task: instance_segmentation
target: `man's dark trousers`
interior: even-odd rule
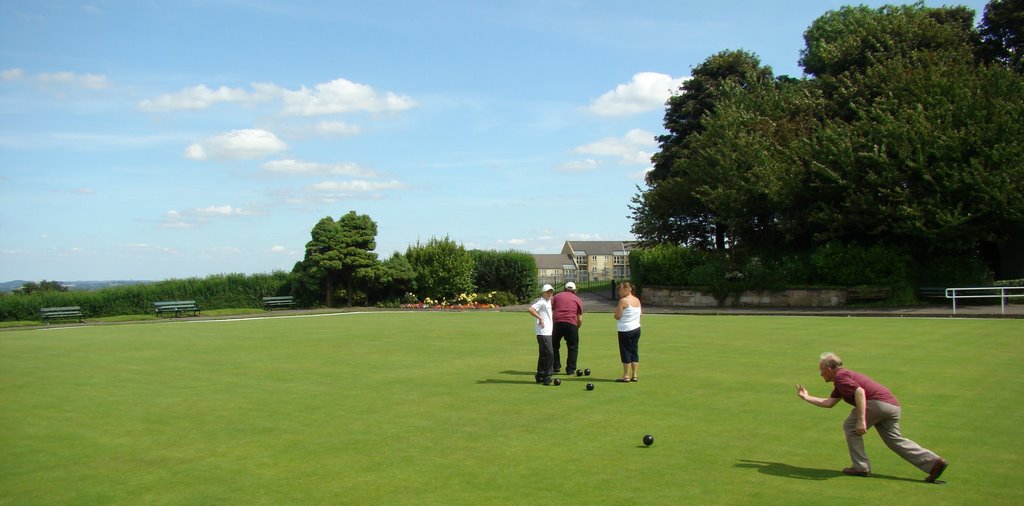
[[[573,373],[577,366],[579,335],[578,326],[569,322],[555,322],[553,328],[552,344],[553,352],[553,370],[558,372],[561,368],[560,351],[561,341],[564,337],[567,347],[566,367],[565,370],[567,374]]]

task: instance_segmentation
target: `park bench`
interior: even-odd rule
[[[191,312],[194,316],[198,316],[200,312],[200,306],[195,300],[183,300],[179,301],[170,301],[154,302],[154,307],[158,317],[167,314],[173,314],[176,318],[186,312]]]
[[[946,287],[918,287],[918,298],[922,300],[929,299],[942,299],[945,303],[946,295]]]
[[[278,308],[289,308],[294,307],[295,304],[293,296],[269,296],[262,298],[262,302],[265,309],[269,311]]]
[[[891,288],[885,287],[851,287],[846,290],[846,298],[847,302],[858,302],[884,300],[890,297],[892,292]]]
[[[54,307],[40,308],[40,314],[44,324],[49,324],[51,320],[69,318],[75,318],[80,322],[84,322],[84,312],[82,311],[80,306],[69,306],[65,307]]]

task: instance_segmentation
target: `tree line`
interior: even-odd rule
[[[804,77],[777,76],[750,51],[730,50],[714,54],[692,69],[692,75],[669,100],[653,168],[631,202],[632,230],[642,248],[667,245],[698,250],[712,259],[713,268],[698,269],[696,277],[743,273],[768,264],[793,274],[788,283],[910,283],[981,282],[1024,274],[1024,76],[1022,28],[1024,0],[994,0],[987,5],[981,23],[974,27],[975,11],[965,7],[885,6],[880,8],[846,7],[823,14],[806,31],[799,61]]]
[[[306,244],[304,258],[296,263],[292,271],[291,294],[307,306],[320,305],[333,308],[343,298],[346,305],[396,304],[400,302],[417,302],[428,298],[439,301],[474,298],[478,301],[507,305],[528,299],[537,289],[537,269],[534,257],[526,252],[468,250],[448,237],[431,239],[425,243],[410,245],[404,254],[396,252],[382,261],[375,252],[377,226],[370,216],[351,211],[336,220],[329,216],[323,218],[311,229],[311,240]]]
[[[276,271],[270,274],[221,274],[200,278],[177,279],[89,291],[69,290],[57,281],[30,282],[11,294],[0,294],[0,321],[36,320],[41,307],[80,306],[89,317],[152,314],[154,302],[173,300],[197,300],[205,311],[223,309],[262,308],[262,296],[292,295],[301,308],[352,306],[398,307],[402,303],[421,302],[428,299],[440,303],[484,303],[504,306],[526,301],[538,291],[536,263],[532,254],[516,251],[467,250],[448,236],[410,245],[405,253],[395,253],[381,261],[375,251],[377,224],[368,216],[352,211],[337,219],[327,216],[318,221],[311,230],[303,259],[297,262],[291,272]]]

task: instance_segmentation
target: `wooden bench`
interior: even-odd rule
[[[195,300],[183,300],[179,301],[170,301],[154,302],[154,307],[158,317],[167,314],[172,314],[176,317],[182,316],[185,312],[191,312],[193,316],[199,316],[200,312],[200,306]]]
[[[284,309],[285,308],[292,308],[295,304],[293,296],[270,296],[262,298],[262,303],[265,309],[269,311],[278,308]]]
[[[854,287],[846,289],[847,302],[858,302],[883,300],[889,298],[892,292],[891,288],[883,287]]]
[[[945,303],[946,295],[946,287],[919,287],[917,292],[919,299],[941,299]]]
[[[82,311],[80,306],[69,306],[65,307],[54,307],[40,308],[40,314],[44,324],[49,324],[51,320],[69,318],[75,318],[80,322],[84,322],[84,312]]]

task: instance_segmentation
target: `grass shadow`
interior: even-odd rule
[[[741,460],[735,466],[741,468],[756,469],[759,473],[775,476],[797,479],[810,480],[825,480],[837,477],[843,476],[843,473],[835,470],[799,467],[777,462],[754,461],[750,460]]]
[[[498,373],[500,374],[518,376],[529,376],[530,380],[508,379],[498,379],[492,378],[481,380],[477,380],[476,384],[499,384],[522,385],[534,385],[538,383],[534,380],[535,371],[530,371],[505,370]]]
[[[782,463],[746,460],[741,460],[735,466],[741,468],[755,469],[760,473],[787,478],[809,480],[826,480],[838,477],[847,477],[840,471],[836,470],[800,467]],[[882,479],[896,481],[905,481],[917,483],[927,483],[922,480],[918,480],[902,477],[872,473],[871,477],[866,478],[850,476],[850,478],[865,479]]]
[[[491,379],[477,380],[476,384],[504,384],[527,385],[533,385],[537,384],[536,381],[531,378],[530,380],[517,380],[495,379]]]

